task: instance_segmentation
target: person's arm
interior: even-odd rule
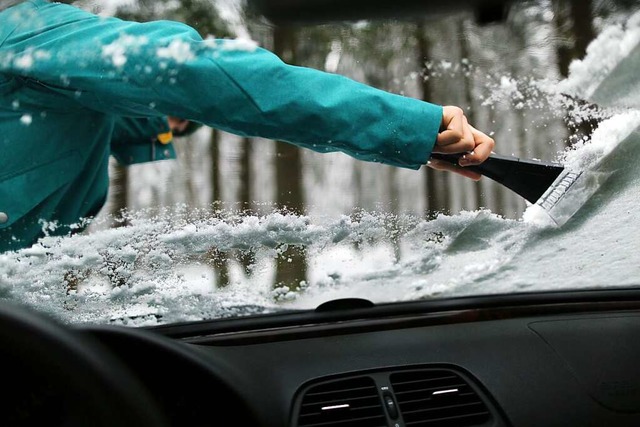
[[[273,54],[263,49],[246,49],[242,44],[231,41],[203,41],[193,29],[185,25],[164,21],[142,24],[95,16],[70,6],[37,1],[24,4],[13,9],[34,8],[32,17],[19,16],[21,23],[0,48],[0,54],[11,51],[13,61],[0,61],[2,72],[30,77],[90,108],[112,114],[145,116],[168,115],[183,117],[238,134],[263,137],[287,141],[319,151],[340,150],[361,159],[417,169],[428,160],[442,121],[442,108],[426,102],[387,93],[336,75],[285,64]]]
[[[184,24],[162,21],[143,24],[99,17],[67,5],[35,0],[13,8],[17,28],[11,30],[0,48],[0,72],[28,77],[88,108],[116,115],[150,117],[168,115],[186,118],[237,134],[283,140],[321,152],[342,151],[360,159],[416,169],[427,162],[435,144],[439,150],[473,151],[480,141],[490,141],[492,148],[493,141],[470,127],[462,114],[443,114],[442,107],[414,99],[388,93],[356,82],[341,76],[306,68],[287,65],[270,52],[228,40],[202,40],[195,30]],[[489,154],[486,149],[470,154],[472,162],[481,162]],[[11,21],[7,10],[3,15],[4,21]],[[12,26],[10,22],[2,22],[4,27]]]

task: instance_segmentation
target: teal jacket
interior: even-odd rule
[[[268,51],[231,40],[203,40],[192,27],[169,21],[138,23],[96,16],[68,5],[31,0],[0,12],[0,251],[31,246],[43,233],[43,224],[58,224],[45,231],[52,234],[66,234],[69,225],[96,214],[104,203],[108,187],[108,157],[113,154],[125,164],[174,157],[172,146],[163,144],[154,136],[166,132],[166,115],[185,118],[243,136],[257,136],[288,142],[320,152],[341,151],[362,160],[416,169],[428,160],[441,123],[442,107],[384,92],[339,76],[310,69],[288,65]]]

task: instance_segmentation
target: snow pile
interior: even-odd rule
[[[490,94],[482,105],[492,106],[498,103],[508,102],[516,109],[526,108],[547,110],[557,117],[562,117],[569,126],[577,127],[584,123],[599,123],[597,128],[590,137],[571,135],[569,139],[572,143],[571,147],[558,155],[557,161],[561,162],[567,169],[578,172],[586,171],[580,184],[586,186],[580,190],[583,194],[564,201],[555,208],[554,217],[559,218],[562,211],[571,216],[578,205],[582,205],[614,172],[609,164],[608,170],[600,170],[602,160],[617,147],[630,139],[637,139],[640,117],[638,112],[613,107],[639,106],[640,92],[640,82],[637,71],[640,59],[640,11],[631,16],[625,24],[616,24],[608,27],[588,46],[586,59],[571,63],[569,78],[558,83],[550,80],[516,79],[509,76],[501,76],[498,82],[489,82]],[[535,204],[528,207],[522,217],[526,223],[543,229],[556,227],[555,223],[544,209]],[[567,206],[574,202],[577,206]]]
[[[606,157],[616,149],[625,151],[629,145],[636,144],[640,136],[640,112],[632,111],[615,115],[601,123],[588,140],[582,140],[565,151],[560,158],[566,169],[576,172],[583,172],[583,177],[592,176],[594,180],[580,181],[582,185],[587,186],[580,189],[572,188],[570,195],[574,196],[570,202],[566,199],[560,203],[569,206],[558,206],[553,216],[559,218],[560,212],[564,211],[569,215],[573,215],[583,202],[588,200],[592,193],[598,190],[601,185],[619,168],[623,168],[626,166],[617,164],[615,159],[610,159]],[[541,227],[556,227],[555,223],[543,208],[535,204],[528,207],[522,216],[525,222]],[[625,155],[621,152],[618,157]],[[570,206],[573,202],[576,206]],[[613,166],[609,165],[613,162]]]
[[[559,86],[560,91],[569,93],[579,98],[588,99],[617,66],[640,44],[640,11],[631,16],[625,24],[612,25],[604,29],[600,35],[588,46],[586,58],[575,61],[570,65],[570,77]]]
[[[135,213],[129,219],[131,226],[64,238],[48,237],[30,249],[0,255],[0,297],[32,306],[70,322],[120,322],[132,324],[145,324],[230,316],[273,310],[287,300],[292,307],[308,306],[335,296],[361,294],[378,302],[394,299],[414,298],[415,294],[432,295],[487,276],[500,269],[513,256],[500,245],[491,245],[494,233],[508,235],[524,225],[516,221],[508,221],[486,211],[466,212],[456,216],[442,216],[431,222],[414,217],[362,212],[356,215],[336,218],[313,218],[277,212],[262,216],[238,215],[228,212],[211,217],[205,213],[190,213],[182,217],[176,211],[168,211],[150,218]],[[308,282],[282,283],[273,288],[275,262],[291,262],[291,247],[303,254],[309,267]],[[248,255],[253,259],[249,274],[237,271],[227,287],[218,286],[213,269],[217,261],[225,259],[237,267],[240,255]],[[467,256],[468,251],[480,251],[472,263]],[[297,287],[304,289],[301,293],[292,291]]]
[[[561,161],[568,168],[572,170],[583,170],[591,168],[623,141],[635,130],[640,126],[640,111],[629,112],[617,114],[608,119],[603,121],[593,133],[589,141],[583,140],[573,146],[565,152]]]
[[[488,78],[487,85],[488,93],[483,103],[484,106],[493,106],[500,103],[507,103],[517,110],[528,109],[549,111],[556,117],[561,117],[573,126],[589,121],[605,119],[621,111],[619,107],[639,107],[640,83],[637,77],[640,64],[640,12],[636,12],[624,23],[613,24],[605,28],[595,40],[588,46],[586,58],[572,62],[569,69],[569,78],[559,82],[550,79],[518,78],[508,75],[502,75]]]
[[[562,119],[568,125],[577,127],[584,123],[606,120],[614,114],[624,111],[619,108],[614,108],[608,105],[599,105],[570,94],[565,88],[575,80],[572,76],[560,82],[550,79],[518,78],[508,75],[503,75],[498,78],[491,77],[486,82],[487,94],[482,102],[483,106],[492,108],[501,104],[508,105],[515,110],[530,110],[540,112],[543,117]],[[575,140],[573,135],[570,139]]]

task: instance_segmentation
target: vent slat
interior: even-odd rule
[[[368,406],[354,407],[330,410],[332,414],[334,411],[337,415],[341,411],[345,412],[348,411],[353,416],[357,411],[358,413],[363,412],[375,410],[378,408],[378,405],[372,405]],[[319,408],[319,410],[310,410],[306,412],[300,414],[300,418],[317,416],[321,416],[330,413]]]
[[[427,426],[431,427],[438,426],[470,426],[479,425],[486,422],[490,413],[485,411],[472,414],[467,414],[458,416],[446,417],[436,419],[424,420],[412,422],[405,422],[405,426]]]
[[[303,397],[298,418],[298,427],[325,427],[329,426],[342,427],[386,427],[386,419],[375,383],[371,377],[358,377],[344,380],[334,381],[318,385],[309,389]],[[341,405],[349,405],[348,407],[322,410],[323,407],[339,406]]]
[[[309,402],[321,402],[331,400],[337,400],[343,398],[342,396],[351,397],[357,397],[359,398],[374,395],[377,393],[375,387],[369,387],[368,389],[346,390],[342,390],[331,392],[315,393],[309,396],[305,396],[305,401],[307,398]]]
[[[432,413],[440,411],[448,411],[458,409],[464,409],[474,407],[483,407],[482,402],[472,402],[474,403],[461,404],[457,404],[439,407],[421,409],[406,411],[408,410],[403,410],[402,412],[405,418],[409,418],[413,416],[428,413]]]
[[[371,389],[373,387],[369,386],[364,386],[366,387],[361,387],[345,388],[340,390],[340,392],[357,393],[361,392],[365,392]],[[307,393],[305,397],[314,397],[319,396],[330,395],[336,392],[335,390],[328,390],[330,391],[311,392]]]
[[[408,407],[412,405],[423,405],[428,404],[435,399],[442,401],[446,397],[442,396],[430,396],[432,397],[409,400],[402,400],[403,407]],[[461,393],[457,395],[462,402],[463,399],[476,400],[476,393],[468,392],[466,393]]]
[[[457,382],[449,385],[443,386],[431,387],[419,388],[401,391],[396,391],[396,395],[401,395],[409,393],[428,392],[438,391],[443,389],[456,388],[462,388],[467,387],[467,384],[462,382]],[[395,385],[393,390],[396,390]]]
[[[483,401],[465,380],[455,372],[447,370],[424,370],[422,371],[408,371],[401,374],[395,373],[391,375],[390,379],[400,412],[407,426],[416,427],[422,426],[429,427],[465,427],[480,426],[490,420],[491,414]]]
[[[350,420],[338,422],[329,422],[314,424],[305,424],[304,427],[320,427],[333,426],[364,427],[387,427],[386,420],[384,417],[379,420]],[[301,426],[303,424],[298,424]]]
[[[351,422],[351,423],[360,421],[362,422],[381,419],[384,423],[385,418],[378,415],[365,415],[355,416],[346,420],[339,419],[333,420],[328,420],[322,419],[318,420],[310,419],[302,420],[302,415],[300,418],[300,425],[310,426],[313,425],[318,425],[329,424],[334,425],[343,422]]]
[[[341,420],[334,420],[306,423],[299,422],[299,426],[309,427],[332,426],[342,426],[340,425],[348,426],[361,427],[359,426],[367,427],[382,426],[386,427],[386,418],[383,416],[372,416],[370,417],[365,417]]]
[[[401,385],[423,382],[439,381],[452,380],[458,380],[459,377],[458,377],[454,375],[446,375],[446,376],[423,378],[403,380],[396,379],[396,384]]]
[[[411,427],[486,427],[492,419],[492,414],[489,409],[472,384],[468,383],[462,376],[449,369],[428,368],[390,373],[388,378],[391,386],[389,391],[395,399],[397,408],[405,425]],[[296,427],[387,427],[387,416],[378,386],[371,376],[363,376],[332,380],[308,388],[300,403]]]
[[[342,405],[346,404],[352,408],[365,408],[378,406],[379,402],[378,397],[364,397],[357,399],[351,399],[347,400],[343,399],[339,400],[331,400],[326,402],[318,403],[305,403],[301,405],[302,412],[313,411],[317,408],[317,409],[321,409],[326,406]]]

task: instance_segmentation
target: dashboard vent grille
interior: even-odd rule
[[[436,370],[424,370],[393,373],[390,379],[399,408],[406,425],[412,427],[424,426],[435,427],[460,427],[479,426],[488,422],[491,418],[490,412],[484,402],[467,382],[455,372],[442,369]]]
[[[303,398],[298,422],[298,426],[311,427],[315,426],[386,427],[386,419],[378,393],[377,388],[372,378],[368,377],[359,377],[329,382],[318,385],[308,389]]]

